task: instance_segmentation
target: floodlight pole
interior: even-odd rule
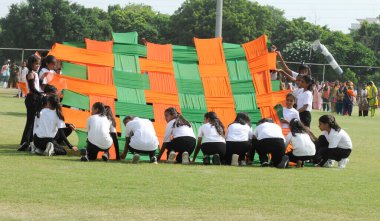
[[[222,24],[223,8],[223,0],[217,0],[216,13],[216,22],[215,33],[215,37],[222,37]]]

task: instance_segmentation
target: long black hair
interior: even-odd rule
[[[63,121],[65,120],[62,112],[62,108],[60,103],[59,101],[59,97],[55,95],[51,94],[53,95],[48,95],[47,98],[47,104],[48,102],[53,110],[54,108],[59,119]]]
[[[307,85],[308,85],[307,90],[311,91],[313,90],[313,86],[315,83],[313,79],[312,80],[311,76],[307,75],[302,75],[302,80],[304,80]]]
[[[40,72],[43,68],[47,68],[47,65],[56,61],[56,59],[53,55],[50,55],[46,56],[46,57],[42,59],[40,68],[39,68],[38,72]]]
[[[209,119],[209,123],[216,128],[218,134],[224,137],[225,135],[225,129],[223,124],[217,116],[215,112],[208,112],[203,116],[207,119]]]
[[[303,70],[307,70],[307,75],[310,75],[311,77],[311,71],[310,67],[306,64],[305,63],[301,63],[298,69],[298,73],[299,73]]]
[[[174,127],[187,126],[191,128],[191,125],[189,121],[180,113],[174,108],[172,107],[170,107],[165,110],[165,113],[169,114],[174,117],[175,121],[173,124],[173,129]]]
[[[97,102],[93,104],[92,108],[98,110],[98,113],[97,114],[101,116],[106,116],[106,114],[105,105],[101,102]]]
[[[301,121],[295,118],[291,120],[289,124],[290,131],[295,138],[296,135],[294,134],[299,133],[305,133],[307,132],[305,127]]]
[[[257,125],[259,125],[263,123],[273,123],[273,119],[271,118],[262,118],[262,119],[258,121]]]
[[[103,107],[105,107],[105,114],[107,118],[111,121],[113,127],[116,127],[116,121],[113,115],[112,110],[110,106],[107,105]]]
[[[33,72],[33,64],[38,61],[40,61],[40,59],[37,55],[33,54],[34,55],[29,56],[27,60],[27,62],[28,74],[32,72]]]
[[[247,125],[251,127],[251,120],[248,114],[246,113],[240,112],[242,113],[238,113],[234,121],[230,125],[234,123],[238,123],[242,125]]]
[[[331,128],[339,132],[341,129],[341,128],[336,121],[335,117],[331,115],[324,115],[319,118],[319,122],[324,124],[328,124],[330,127]]]

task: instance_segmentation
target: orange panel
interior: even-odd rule
[[[149,103],[155,103],[171,105],[179,105],[178,96],[177,94],[173,94],[155,91],[145,91],[146,102]]]
[[[113,76],[113,72],[111,67],[107,67],[99,66],[88,65],[87,67],[88,77],[88,81],[89,81],[102,84],[110,85],[114,85]]]
[[[64,107],[62,107],[62,112],[65,118],[65,122],[73,124],[78,128],[83,128],[83,129],[87,128],[87,119],[91,116],[90,112],[86,111],[82,111],[68,108]]]
[[[85,38],[86,48],[89,50],[100,51],[102,52],[113,53],[113,41],[98,41]]]
[[[175,76],[171,74],[160,73],[154,72],[149,72],[149,75],[148,75],[150,83],[150,90],[155,91],[160,91],[168,93],[177,94],[177,88],[176,83]]]
[[[172,45],[170,44],[163,44],[165,45],[156,44],[148,42],[147,45],[147,58],[151,60],[161,61],[166,62],[170,62],[173,60]]]
[[[159,72],[171,74],[175,74],[174,73],[172,62],[160,61],[147,59],[145,58],[139,58],[139,60],[142,74],[144,72]]]

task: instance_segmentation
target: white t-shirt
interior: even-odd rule
[[[194,132],[193,132],[192,128],[186,125],[181,126],[177,127],[173,127],[174,122],[175,124],[176,119],[172,119],[174,120],[169,121],[166,127],[164,139],[163,143],[170,142],[171,140],[171,135],[173,138],[182,137],[191,137],[195,138]]]
[[[37,135],[40,138],[53,138],[55,137],[57,133],[59,128],[65,128],[66,126],[64,122],[60,119],[59,118],[55,110],[47,109],[49,108],[45,108],[40,112],[40,116],[39,118],[35,117],[33,133]]]
[[[327,131],[323,131],[322,133],[326,138],[329,143],[329,148],[337,148],[337,147],[345,149],[352,149],[352,143],[351,139],[347,133],[342,129],[339,132],[332,128],[329,134]]]
[[[313,96],[311,91],[307,90],[299,94],[297,98],[297,110],[301,109],[305,104],[308,104],[308,106],[306,110],[304,111],[308,111],[311,112],[312,108]]]
[[[152,151],[156,150],[159,144],[154,127],[151,121],[147,119],[144,119],[136,117],[135,118],[126,124],[125,132],[125,136],[130,139],[130,143],[129,145],[133,148],[137,150],[144,151]]]
[[[115,133],[116,131],[115,127],[113,127],[112,122],[105,116],[101,116],[97,114],[94,115],[90,116],[87,121],[87,126],[88,138],[87,138],[89,142],[95,145],[101,149],[107,149],[111,147],[113,142],[110,132]]]
[[[34,86],[37,91],[42,92],[43,92],[40,86],[39,77],[37,73],[38,72],[32,71],[34,72],[30,73],[34,75]],[[30,85],[26,84],[27,86],[27,90],[28,94],[30,91],[29,86]]]
[[[247,141],[252,138],[253,132],[252,133],[252,128],[248,125],[247,124],[243,125],[239,123],[231,123],[233,124],[229,125],[226,138],[226,141],[240,142],[244,142]]]
[[[307,134],[303,133],[298,133],[294,134],[297,136],[293,136],[291,132],[287,135],[286,139],[286,143],[285,146],[287,147],[291,141],[292,144],[293,152],[293,155],[298,156],[314,156],[316,151],[315,146],[315,145],[310,138],[311,137]]]
[[[48,84],[50,76],[43,76],[44,74],[49,72],[55,74],[57,73],[53,70],[50,70],[46,68],[42,68],[39,72],[39,78],[42,80],[42,84]]]
[[[198,138],[202,138],[202,143],[218,142],[222,142],[225,143],[225,138],[218,133],[215,127],[210,124],[211,123],[205,123],[207,124],[203,124],[199,129],[198,134]]]
[[[257,126],[253,134],[259,140],[270,138],[283,138],[285,143],[285,139],[283,135],[281,127],[274,123],[266,122]]]
[[[27,83],[27,79],[26,77],[28,73],[28,68],[24,67],[25,68],[20,69],[20,81],[23,82]]]
[[[300,74],[299,73],[292,71],[292,77],[294,78],[298,78],[296,77]]]
[[[288,121],[290,123],[291,120],[294,119],[298,119],[298,120],[300,119],[299,114],[299,112],[294,108],[289,109],[285,107],[284,106],[283,111],[284,120]],[[283,125],[282,123],[282,128],[289,128],[289,124],[284,123]]]
[[[305,90],[302,88],[298,88],[293,91],[292,92],[292,93],[298,100],[298,96]]]

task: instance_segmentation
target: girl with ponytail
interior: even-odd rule
[[[49,55],[42,59],[41,65],[38,71],[38,74],[39,76],[42,89],[44,89],[45,85],[47,85],[49,81],[49,79],[53,76],[48,76],[56,74],[55,70],[57,65],[57,61],[55,57],[53,55]]]
[[[34,146],[31,150],[38,154],[42,154],[46,156],[59,155],[65,155],[67,154],[63,147],[58,144],[55,140],[57,133],[61,133],[59,135],[63,140],[63,141],[71,150],[78,151],[77,147],[71,145],[64,134],[63,130],[58,130],[61,128],[65,128],[64,117],[62,113],[61,105],[59,102],[59,98],[55,95],[48,95],[42,99],[42,105],[45,105],[42,109],[37,115],[34,124]]]
[[[308,75],[303,75],[300,81],[300,86],[303,90],[297,97],[297,110],[298,110],[301,122],[307,127],[310,128],[311,120],[311,113],[313,100],[313,96],[312,91],[314,83],[313,79]]]
[[[195,149],[196,141],[194,133],[190,123],[175,109],[175,108],[171,107],[166,109],[164,113],[165,119],[167,122],[163,144],[161,148],[158,157],[159,161],[166,149],[168,156],[167,155],[168,162],[174,162],[174,158],[177,163],[189,164],[189,157]]]
[[[215,112],[207,112],[204,116],[204,124],[199,128],[198,135],[198,143],[196,147],[192,162],[194,162],[198,154],[200,149],[202,150],[204,157],[203,162],[205,165],[210,164],[210,156],[213,156],[212,161],[214,165],[219,165],[225,161],[226,148],[225,133],[223,124],[217,116]]]

